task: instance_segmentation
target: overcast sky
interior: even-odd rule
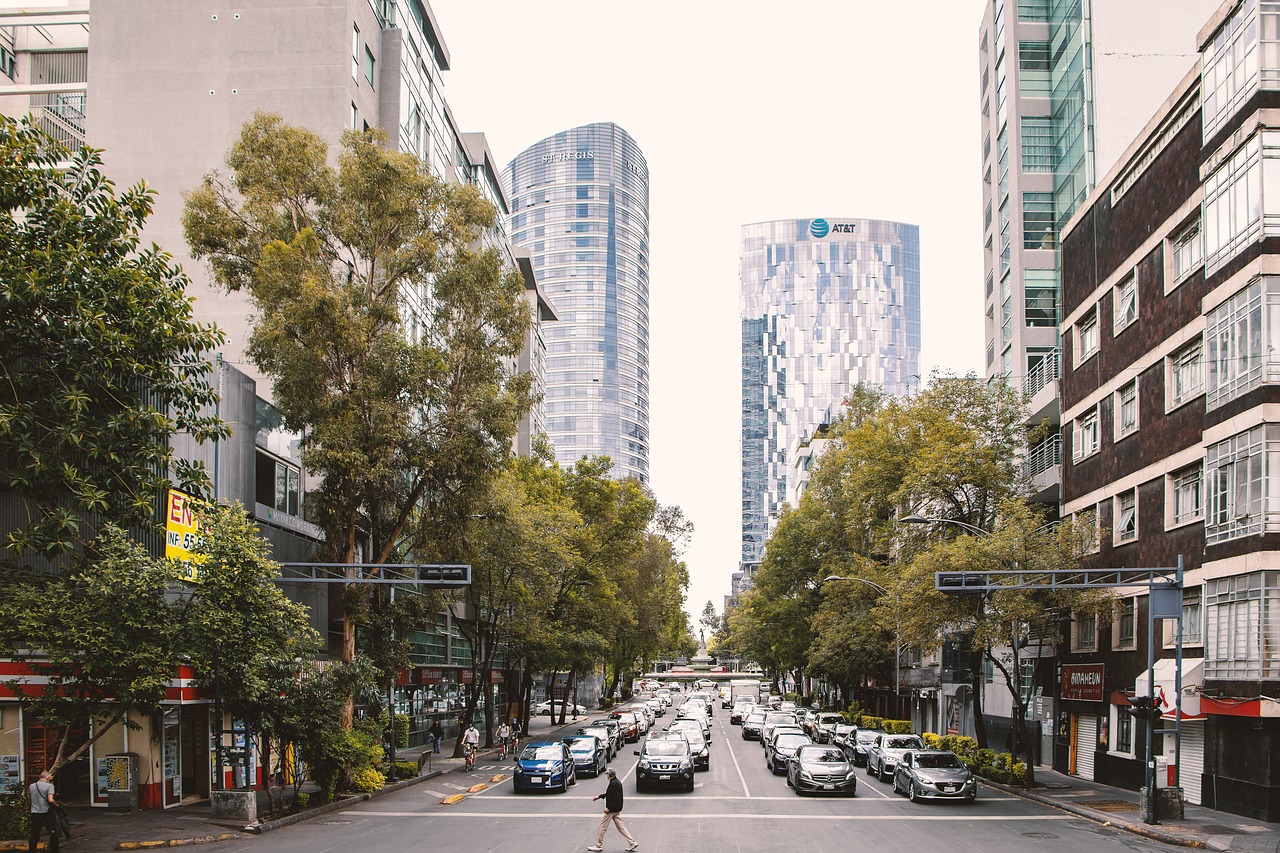
[[[696,617],[709,599],[719,612],[740,556],[740,335],[738,297],[739,226],[781,218],[877,218],[920,225],[923,371],[982,372],[982,287],[978,35],[984,0],[836,1],[654,0],[637,4],[598,0],[430,0],[452,59],[445,92],[462,132],[484,131],[500,167],[533,142],[580,124],[612,120],[627,130],[645,152],[650,174],[650,383],[651,485],[660,503],[680,506],[696,528],[685,558],[692,578],[685,609]]]

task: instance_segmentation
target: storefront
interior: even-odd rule
[[[1109,742],[1107,707],[1104,694],[1105,666],[1099,663],[1083,664],[1064,664],[1060,667],[1059,688],[1059,710],[1056,731],[1054,766],[1058,771],[1089,780],[1094,780],[1099,749],[1105,750]]]

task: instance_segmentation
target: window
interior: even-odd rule
[[[375,59],[371,49],[367,46],[364,47],[364,76],[371,87],[374,87]]]
[[[1099,451],[1099,424],[1098,411],[1096,407],[1083,415],[1074,422],[1072,447],[1073,445],[1073,461],[1077,462]]]
[[[1083,362],[1098,352],[1099,342],[1096,308],[1094,312],[1086,315],[1076,326],[1076,359],[1077,363]]]
[[[1206,407],[1212,408],[1236,398],[1268,381],[1280,381],[1280,363],[1271,359],[1272,342],[1276,326],[1280,324],[1280,277],[1261,276],[1207,315],[1205,336],[1206,364]]]
[[[1138,316],[1138,301],[1137,276],[1135,272],[1117,285],[1113,290],[1114,331],[1117,333],[1134,322]]]
[[[1056,247],[1056,234],[1054,228],[1054,201],[1052,193],[1027,192],[1023,194],[1023,249],[1052,249]]]
[[[1058,323],[1058,292],[1056,271],[1048,269],[1026,269],[1023,274],[1024,278],[1024,314],[1026,327],[1056,327]]]
[[[1096,505],[1080,512],[1076,516],[1076,520],[1086,537],[1081,549],[1086,553],[1097,553],[1100,549],[1100,533],[1098,521],[1099,516]]]
[[[1097,649],[1097,616],[1093,613],[1076,613],[1073,619],[1072,628],[1073,632],[1072,647],[1073,651],[1093,651]]]
[[[357,105],[353,101],[351,105],[350,126],[352,130],[359,130],[361,121]]]
[[[1115,499],[1114,508],[1113,542],[1118,545],[1133,541],[1138,538],[1137,497],[1136,489],[1118,495]]]
[[[1049,97],[1051,93],[1051,47],[1049,42],[1035,41],[1018,42],[1019,74],[1019,95],[1025,97]]]
[[[1201,519],[1204,515],[1202,462],[1175,472],[1169,477],[1169,487],[1171,503],[1171,523],[1176,526]]]
[[[1002,272],[1006,272],[1010,269],[1011,249],[1011,239],[1010,208],[1009,199],[1005,196],[999,207],[1000,239],[1000,268]]]
[[[351,69],[351,77],[358,82],[360,66],[359,60],[360,56],[360,31],[358,25],[353,24],[353,29],[351,55],[352,62]],[[355,127],[353,122],[353,128]]]
[[[1049,22],[1051,0],[1018,0],[1017,6],[1018,12],[1018,20],[1025,22]]]
[[[1052,172],[1054,168],[1054,137],[1051,116],[1026,116],[1021,119],[1022,157],[1022,172]]]
[[[1272,530],[1280,530],[1280,494],[1271,494],[1277,490],[1273,484],[1280,475],[1280,424],[1264,424],[1206,448],[1204,471],[1206,545]]]
[[[1203,391],[1202,349],[1200,339],[1179,350],[1169,357],[1166,368],[1169,385],[1167,392],[1170,410],[1200,395]]]
[[[1180,281],[1202,265],[1203,261],[1203,245],[1200,220],[1199,217],[1179,230],[1170,240],[1170,252],[1172,260],[1172,277],[1175,282]]]
[[[1203,593],[1200,587],[1184,589],[1183,598],[1181,626],[1183,633],[1183,646],[1195,646],[1203,644],[1202,619],[1202,603]]]
[[[1110,754],[1116,754],[1130,757],[1134,757],[1133,736],[1133,719],[1122,706],[1110,705],[1110,711],[1112,719],[1111,730],[1114,734],[1109,750]]]
[[[1252,573],[1207,581],[1205,588],[1205,678],[1255,680],[1280,678],[1280,656],[1273,651],[1280,647],[1280,607],[1276,603],[1280,598],[1280,571],[1259,571]]]
[[[1262,179],[1260,135],[1256,135],[1211,175],[1204,183],[1203,219],[1204,227],[1204,257],[1207,274],[1212,274],[1245,246],[1259,238],[1262,232]]]
[[[296,467],[261,453],[256,454],[255,501],[277,511],[295,517],[300,516],[300,470]]]
[[[1136,647],[1136,598],[1127,596],[1119,601],[1113,626],[1113,648],[1120,649],[1130,649]]]
[[[1203,139],[1207,142],[1230,117],[1233,112],[1258,88],[1259,80],[1257,2],[1249,2],[1242,5],[1222,26],[1210,44],[1206,46],[1202,54],[1203,106]],[[1269,23],[1274,27],[1274,20]]]
[[[1117,439],[1122,438],[1136,432],[1138,425],[1138,384],[1136,379],[1116,392],[1114,405],[1115,419],[1115,434]]]

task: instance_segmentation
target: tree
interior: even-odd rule
[[[224,339],[215,327],[194,322],[184,274],[158,246],[139,248],[139,234],[152,209],[154,194],[141,182],[119,194],[100,171],[101,152],[84,147],[72,155],[27,119],[18,122],[0,116],[0,337],[0,478],[15,522],[4,531],[7,552],[14,561],[94,555],[96,538],[105,527],[156,529],[156,497],[175,483],[188,492],[203,494],[209,483],[201,464],[174,458],[169,438],[181,431],[199,441],[228,436],[228,428],[209,412],[216,399],[205,359]],[[65,571],[71,563],[65,558],[52,564]]]
[[[382,132],[344,133],[336,170],[327,163],[327,145],[313,132],[285,125],[277,114],[256,114],[228,154],[229,179],[215,173],[185,196],[184,230],[195,257],[207,259],[217,281],[229,290],[247,290],[258,314],[247,354],[272,380],[272,394],[286,427],[301,433],[304,466],[323,480],[308,499],[336,562],[382,564],[429,558],[440,533],[459,533],[490,479],[510,453],[510,439],[529,406],[529,377],[510,372],[529,321],[520,273],[504,264],[496,249],[477,248],[482,234],[495,223],[495,212],[474,187],[445,183],[415,156],[389,150]],[[355,659],[357,622],[368,621],[372,601],[366,589],[356,583],[343,594],[343,661]],[[350,705],[342,722],[351,724]]]

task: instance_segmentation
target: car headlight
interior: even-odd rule
[[[846,778],[847,780],[856,779],[856,771],[851,770],[847,773]]]
[[[800,778],[810,781],[814,780],[810,772],[804,770],[800,770],[799,773]]]
[[[692,760],[686,759],[681,761],[679,766],[682,771],[689,770],[692,766]]]
[[[699,754],[700,757],[709,757],[709,752],[708,748],[704,747]]]
[[[922,775],[916,776],[920,782],[927,785],[933,785],[935,782],[931,779]]]
[[[648,770],[650,767],[650,763],[648,759],[641,759],[638,765],[640,769],[644,770]]]

